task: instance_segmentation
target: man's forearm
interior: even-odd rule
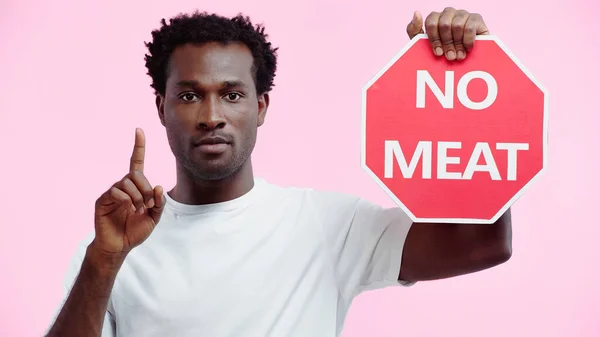
[[[412,226],[405,242],[399,279],[406,281],[421,281],[442,279],[476,272],[493,267],[506,261],[512,256],[512,226],[511,213],[510,209],[493,224],[457,224],[435,223],[417,223]]]
[[[124,257],[113,257],[102,254],[95,250],[91,244],[88,248],[78,276],[56,320],[46,337],[63,337],[70,336],[93,337],[100,337],[102,333],[102,328],[107,307],[116,276],[123,262]]]

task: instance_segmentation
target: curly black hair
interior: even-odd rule
[[[152,79],[151,86],[156,94],[165,95],[168,66],[172,52],[178,47],[187,44],[201,44],[211,42],[229,43],[234,42],[240,42],[246,45],[250,50],[254,58],[253,75],[258,95],[270,92],[273,86],[277,63],[277,48],[273,48],[271,43],[267,41],[268,36],[264,32],[264,27],[259,24],[254,26],[249,17],[239,14],[231,19],[219,15],[196,11],[190,14],[180,14],[170,19],[168,23],[162,18],[160,29],[152,31],[152,42],[145,43],[149,53],[145,55],[147,73]]]

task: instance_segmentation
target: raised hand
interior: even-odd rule
[[[407,26],[406,32],[411,40],[416,34],[427,33],[433,51],[436,56],[440,56],[444,55],[449,60],[463,60],[466,56],[473,46],[476,35],[488,35],[489,31],[481,15],[463,10],[458,10],[451,7],[447,7],[441,12],[431,12],[425,20],[424,24],[425,30],[423,30],[423,17],[418,11],[414,13],[412,20]]]
[[[145,136],[142,129],[137,128],[135,135],[135,144],[131,158],[129,172],[98,198],[95,205],[95,237],[92,245],[103,253],[110,254],[126,254],[132,249],[146,240],[152,232],[159,221],[166,202],[161,186],[152,187],[144,175],[145,141]]]

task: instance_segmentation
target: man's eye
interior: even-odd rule
[[[230,101],[235,101],[242,97],[239,93],[233,92],[232,92],[225,95],[226,99]]]
[[[181,95],[180,94],[179,98],[186,102],[192,102],[198,99],[197,95],[196,95],[192,93],[185,93]]]

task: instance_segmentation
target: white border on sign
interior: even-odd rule
[[[451,218],[418,218],[408,209],[366,164],[366,142],[367,90],[418,41],[427,38],[427,34],[418,34],[379,71],[362,89],[362,109],[361,132],[361,167],[411,219],[414,222],[442,223],[491,224],[497,221],[524,193],[539,176],[547,169],[548,153],[548,112],[549,98],[548,92],[532,74],[501,41],[497,36],[491,35],[480,35],[476,36],[476,40],[490,40],[495,42],[517,66],[542,92],[544,96],[543,117],[543,141],[542,145],[543,157],[542,169],[534,176],[490,219],[473,219]]]

